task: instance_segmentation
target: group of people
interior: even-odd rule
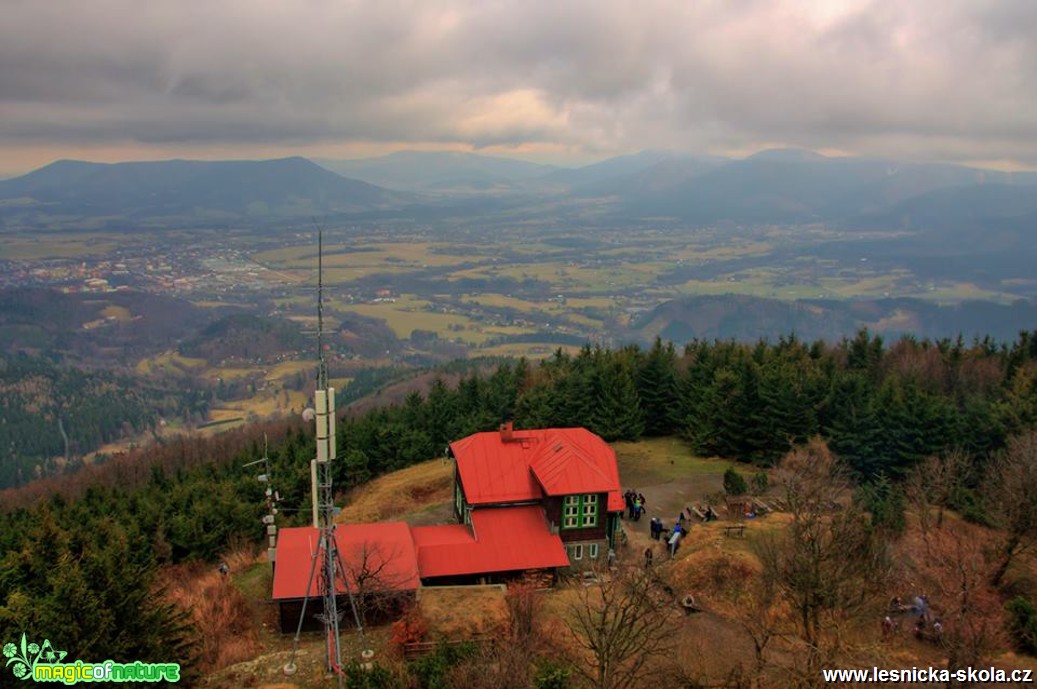
[[[683,526],[681,520],[677,521],[672,529],[666,529],[661,521],[657,518],[653,518],[650,527],[650,535],[653,540],[658,540],[665,541],[667,545],[667,550],[671,558],[675,556],[680,546],[682,538],[687,534],[687,530]],[[648,546],[644,553],[645,565],[647,567],[652,565],[654,558],[654,552],[652,546]]]
[[[942,622],[939,618],[932,619],[930,612],[929,600],[927,594],[920,594],[914,598],[911,604],[905,604],[899,596],[895,596],[891,599],[888,611],[882,623],[882,632],[884,638],[895,635],[899,629],[900,623],[892,616],[902,614],[912,614],[916,619],[913,630],[914,638],[939,643],[942,638],[944,630]]]
[[[646,501],[644,495],[633,490],[627,490],[624,494],[625,503],[629,520],[638,521],[646,509]]]

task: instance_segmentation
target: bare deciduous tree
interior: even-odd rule
[[[779,479],[791,521],[783,534],[757,541],[757,553],[764,568],[764,576],[777,594],[789,606],[796,621],[796,634],[806,647],[805,667],[801,667],[803,683],[819,682],[821,665],[835,660],[841,651],[841,630],[844,624],[858,622],[862,612],[872,607],[883,592],[890,569],[890,561],[885,548],[871,527],[866,513],[849,499],[851,488],[844,471],[821,440],[815,439],[806,446],[790,452],[779,466]]]
[[[362,624],[366,626],[372,614],[389,612],[403,602],[407,594],[402,588],[405,583],[405,577],[397,569],[396,564],[401,555],[397,549],[380,542],[366,541],[350,544],[343,553],[343,565],[346,577],[352,586],[358,615]]]
[[[908,499],[917,510],[920,528],[926,533],[933,526],[931,510],[936,507],[936,528],[942,528],[946,509],[951,502],[956,491],[964,484],[971,466],[971,459],[968,454],[960,450],[954,450],[944,455],[929,457],[910,473],[905,482],[905,492]]]
[[[999,548],[999,562],[991,577],[991,584],[999,586],[1014,559],[1037,543],[1037,432],[1032,431],[1009,440],[1007,449],[995,461],[986,496],[988,514],[1004,533]]]
[[[981,666],[1003,641],[1003,613],[1000,599],[990,584],[991,575],[997,565],[997,555],[988,547],[992,531],[980,526],[949,520],[943,527],[910,535],[899,545],[901,561],[919,588],[918,593],[927,595],[931,609],[929,621],[920,629],[924,637],[941,645],[947,656],[948,669]],[[936,635],[933,626],[935,619],[940,619],[943,632]]]
[[[665,654],[670,647],[671,630],[676,612],[670,596],[660,589],[651,569],[631,568],[599,576],[599,584],[582,588],[578,600],[571,606],[569,626],[577,645],[583,652],[576,662],[576,669],[597,689],[616,689],[644,683],[650,660]]]

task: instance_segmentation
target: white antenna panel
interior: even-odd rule
[[[328,432],[327,436],[328,450],[328,460],[336,459],[336,445],[335,418],[336,414],[335,409],[335,392],[334,388],[328,388],[327,393],[327,401],[328,407],[327,422]]]
[[[316,460],[312,460],[310,468],[311,474],[311,489],[312,511],[312,516],[313,528],[316,529],[319,527],[318,514],[318,493]],[[312,552],[312,545],[311,547],[311,554]]]

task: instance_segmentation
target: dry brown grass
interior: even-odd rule
[[[423,618],[427,621],[431,637],[440,637],[452,640],[470,638],[475,635],[499,633],[507,625],[508,615],[505,587],[489,586],[445,587],[426,587],[419,591],[417,604]]]
[[[414,512],[438,503],[449,502],[453,496],[453,462],[442,460],[431,460],[381,477],[353,491],[348,495],[338,521],[344,523],[362,523],[398,519],[403,515]]]
[[[214,672],[228,666],[256,656],[262,648],[257,635],[248,600],[231,582],[229,577],[224,577],[209,564],[194,563],[174,566],[163,571],[161,582],[165,588],[167,600],[189,614],[198,634],[197,639],[200,650],[199,668],[203,673]],[[257,561],[256,557],[244,551],[238,551],[225,557],[232,571],[242,571]]]

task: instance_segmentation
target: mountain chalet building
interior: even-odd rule
[[[337,525],[336,537],[350,589],[357,594],[358,578],[365,593],[383,593],[412,598],[420,586],[504,583],[522,578],[550,585],[560,568],[582,569],[608,556],[624,506],[614,450],[598,436],[583,428],[514,430],[509,421],[496,432],[477,433],[450,444],[448,455],[455,460],[454,509],[455,524],[435,526],[410,526],[402,522]],[[295,632],[319,535],[315,527],[282,528],[277,545],[272,598],[280,607],[282,632]],[[322,611],[316,579],[310,587],[307,618]],[[347,593],[338,582],[340,594]]]

